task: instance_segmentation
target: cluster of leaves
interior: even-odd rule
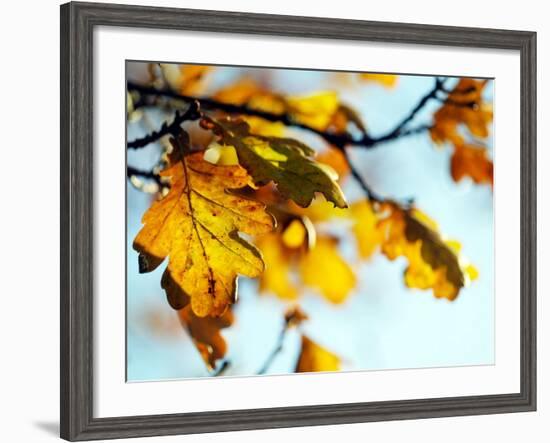
[[[168,258],[161,282],[171,306],[178,311],[181,323],[189,333],[208,368],[213,371],[228,349],[220,331],[234,323],[231,307],[238,300],[237,276],[258,277],[261,290],[296,304],[305,287],[316,291],[331,303],[342,303],[351,295],[357,283],[353,265],[341,255],[340,239],[319,228],[326,221],[351,224],[358,257],[364,261],[377,252],[392,260],[403,256],[408,262],[403,281],[409,288],[432,289],[434,296],[454,300],[478,273],[460,254],[460,244],[444,239],[434,221],[412,206],[387,199],[367,198],[348,204],[340,186],[353,170],[341,146],[331,147],[317,158],[315,150],[302,142],[286,135],[288,126],[297,126],[318,134],[351,136],[354,131],[366,136],[366,125],[352,108],[341,103],[334,92],[323,92],[301,97],[284,97],[247,78],[215,92],[207,102],[212,109],[195,111],[189,119],[199,121],[185,127],[164,127],[168,143],[158,180],[167,186],[142,217],[143,227],[134,239],[134,249],[139,252],[139,272],[151,272]],[[455,148],[450,167],[455,181],[469,175],[476,183],[492,183],[492,164],[485,148],[465,142],[463,127],[479,139],[487,137],[492,114],[482,101],[483,82],[462,78],[435,115],[429,134],[436,143],[451,143]],[[211,67],[162,65],[150,67],[151,85],[159,89],[168,86],[184,99],[201,92]],[[296,372],[338,370],[340,359],[307,336],[302,334],[302,350],[296,366]],[[295,306],[286,314],[284,331],[301,324],[308,317]],[[361,74],[361,79],[392,87],[398,78],[389,75]],[[216,110],[215,103],[228,104],[243,111],[236,116],[221,105]],[[170,106],[179,105],[176,98]]]
[[[467,78],[462,78],[450,93],[447,100],[443,105],[434,115],[434,123],[430,131],[431,138],[436,143],[440,144],[448,142],[453,146],[454,150],[451,160],[451,175],[456,182],[465,177],[470,177],[476,184],[486,183],[492,185],[493,181],[493,163],[489,157],[487,148],[481,144],[481,140],[487,138],[489,134],[489,125],[492,121],[493,114],[491,105],[483,101],[482,94],[486,81]],[[470,142],[466,140],[466,135],[477,140]]]

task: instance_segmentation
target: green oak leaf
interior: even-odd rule
[[[336,207],[345,208],[347,204],[341,188],[331,176],[325,165],[320,164],[313,159],[315,151],[299,141],[289,138],[270,137],[251,134],[249,125],[241,120],[226,119],[210,120],[211,125],[216,133],[221,137],[221,143],[235,148],[240,164],[247,170],[256,185],[260,186],[265,185],[272,181],[276,184],[278,190],[285,198],[289,198],[302,207],[308,207],[315,196],[316,192],[323,194],[327,201],[332,202]]]

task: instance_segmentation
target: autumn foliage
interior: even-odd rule
[[[134,123],[147,108],[163,108],[174,115],[160,128],[156,128],[143,140],[129,142],[129,148],[140,148],[156,141],[163,147],[159,164],[154,171],[128,173],[133,184],[150,181],[156,196],[143,216],[142,227],[133,242],[140,272],[149,272],[166,263],[159,286],[164,289],[169,304],[176,312],[208,369],[218,374],[229,347],[221,332],[235,322],[231,306],[238,302],[238,278],[243,277],[257,279],[262,296],[276,296],[289,305],[280,337],[293,328],[299,330],[301,351],[295,365],[295,372],[336,371],[342,367],[336,350],[327,349],[319,338],[311,337],[301,329],[309,318],[298,305],[306,287],[328,303],[338,305],[353,296],[358,282],[357,265],[379,254],[391,261],[401,259],[406,263],[402,279],[406,287],[429,291],[436,297],[453,301],[479,274],[462,254],[459,242],[447,239],[434,221],[412,202],[381,196],[371,188],[348,157],[350,147],[369,149],[416,132],[433,141],[435,147],[452,149],[448,173],[455,182],[467,179],[478,185],[493,185],[493,164],[484,141],[491,135],[492,109],[483,94],[487,81],[462,78],[451,88],[445,79],[437,79],[425,101],[434,100],[439,104],[428,125],[411,127],[417,109],[388,133],[374,138],[359,113],[341,101],[337,93],[329,90],[287,97],[246,75],[228,85],[206,93],[209,78],[216,68],[196,65],[153,65],[149,66],[149,81],[142,84],[128,83],[128,120]],[[348,73],[345,80],[351,84],[377,84],[391,91],[399,81],[398,75]],[[339,236],[319,228],[329,223],[348,227],[357,261],[351,260],[342,253]],[[323,140],[325,149],[318,153],[290,129],[306,132]],[[347,180],[357,180],[363,197],[349,200],[340,186]]]

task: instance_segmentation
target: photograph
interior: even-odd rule
[[[322,372],[390,370],[495,365],[494,223],[493,202],[493,79],[399,73],[357,72],[127,60],[126,65],[126,331],[126,382],[147,382],[207,377],[240,377]]]

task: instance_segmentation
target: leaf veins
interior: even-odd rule
[[[219,316],[223,314],[228,305],[235,302],[237,293],[237,275],[255,277],[263,272],[264,263],[258,250],[252,245],[239,236],[239,231],[251,235],[269,232],[274,228],[274,218],[265,211],[265,206],[261,203],[232,194],[226,191],[246,186],[250,179],[246,171],[239,166],[217,166],[204,161],[202,151],[183,157],[159,174],[170,179],[170,192],[161,200],[153,203],[142,219],[144,226],[135,238],[133,246],[139,253],[140,272],[151,272],[169,255],[169,262],[162,279],[162,285],[172,306],[179,310],[190,300],[193,312],[200,317],[208,315]]]

